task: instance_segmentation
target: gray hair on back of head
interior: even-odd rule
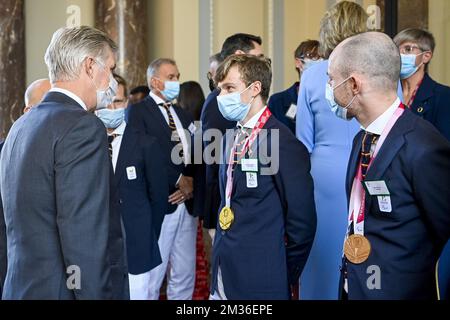
[[[97,29],[86,26],[71,28],[63,28],[59,29],[54,33],[50,43],[45,54],[45,62],[48,68],[50,81],[53,83],[57,81],[71,81],[75,80],[79,77],[80,69],[84,60],[89,57],[96,59],[105,64],[109,52],[108,47],[113,53],[117,53],[118,48],[114,41],[105,33]]]
[[[369,81],[372,88],[380,90],[397,90],[398,82],[400,77],[401,61],[399,50],[391,38],[384,33],[376,32],[366,32],[349,38],[340,45],[339,55],[336,59],[336,68],[341,74],[343,78],[347,78],[353,73],[364,75]]]

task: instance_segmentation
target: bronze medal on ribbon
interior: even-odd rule
[[[225,230],[229,230],[234,221],[234,214],[231,208],[229,207],[224,207],[221,211],[219,215],[219,224],[222,230],[227,231]]]
[[[351,263],[358,264],[365,262],[368,258],[371,252],[371,246],[369,241],[366,237],[356,234],[352,234],[354,235],[349,236],[345,242],[344,249],[344,253],[346,257]]]

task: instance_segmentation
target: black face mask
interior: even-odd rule
[[[209,79],[209,87],[211,91],[214,91],[216,89],[213,79]]]

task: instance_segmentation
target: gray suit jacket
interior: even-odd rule
[[[111,210],[110,187],[110,162],[107,149],[107,140],[105,127],[95,115],[87,112],[76,102],[64,94],[49,92],[42,103],[16,121],[7,137],[0,159],[0,191],[3,202],[3,213],[0,209],[0,241],[4,241],[6,232],[8,265],[3,290],[3,299],[116,299],[127,298],[127,273],[119,212]],[[5,276],[0,273],[0,280]]]

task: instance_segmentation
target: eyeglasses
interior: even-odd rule
[[[401,54],[409,54],[413,53],[416,48],[422,52],[423,52],[423,49],[416,45],[404,45],[399,47],[399,50]]]
[[[299,59],[303,62],[306,60],[304,59],[310,59],[316,61],[320,59],[320,56],[317,54],[311,53],[308,53],[300,55]]]

